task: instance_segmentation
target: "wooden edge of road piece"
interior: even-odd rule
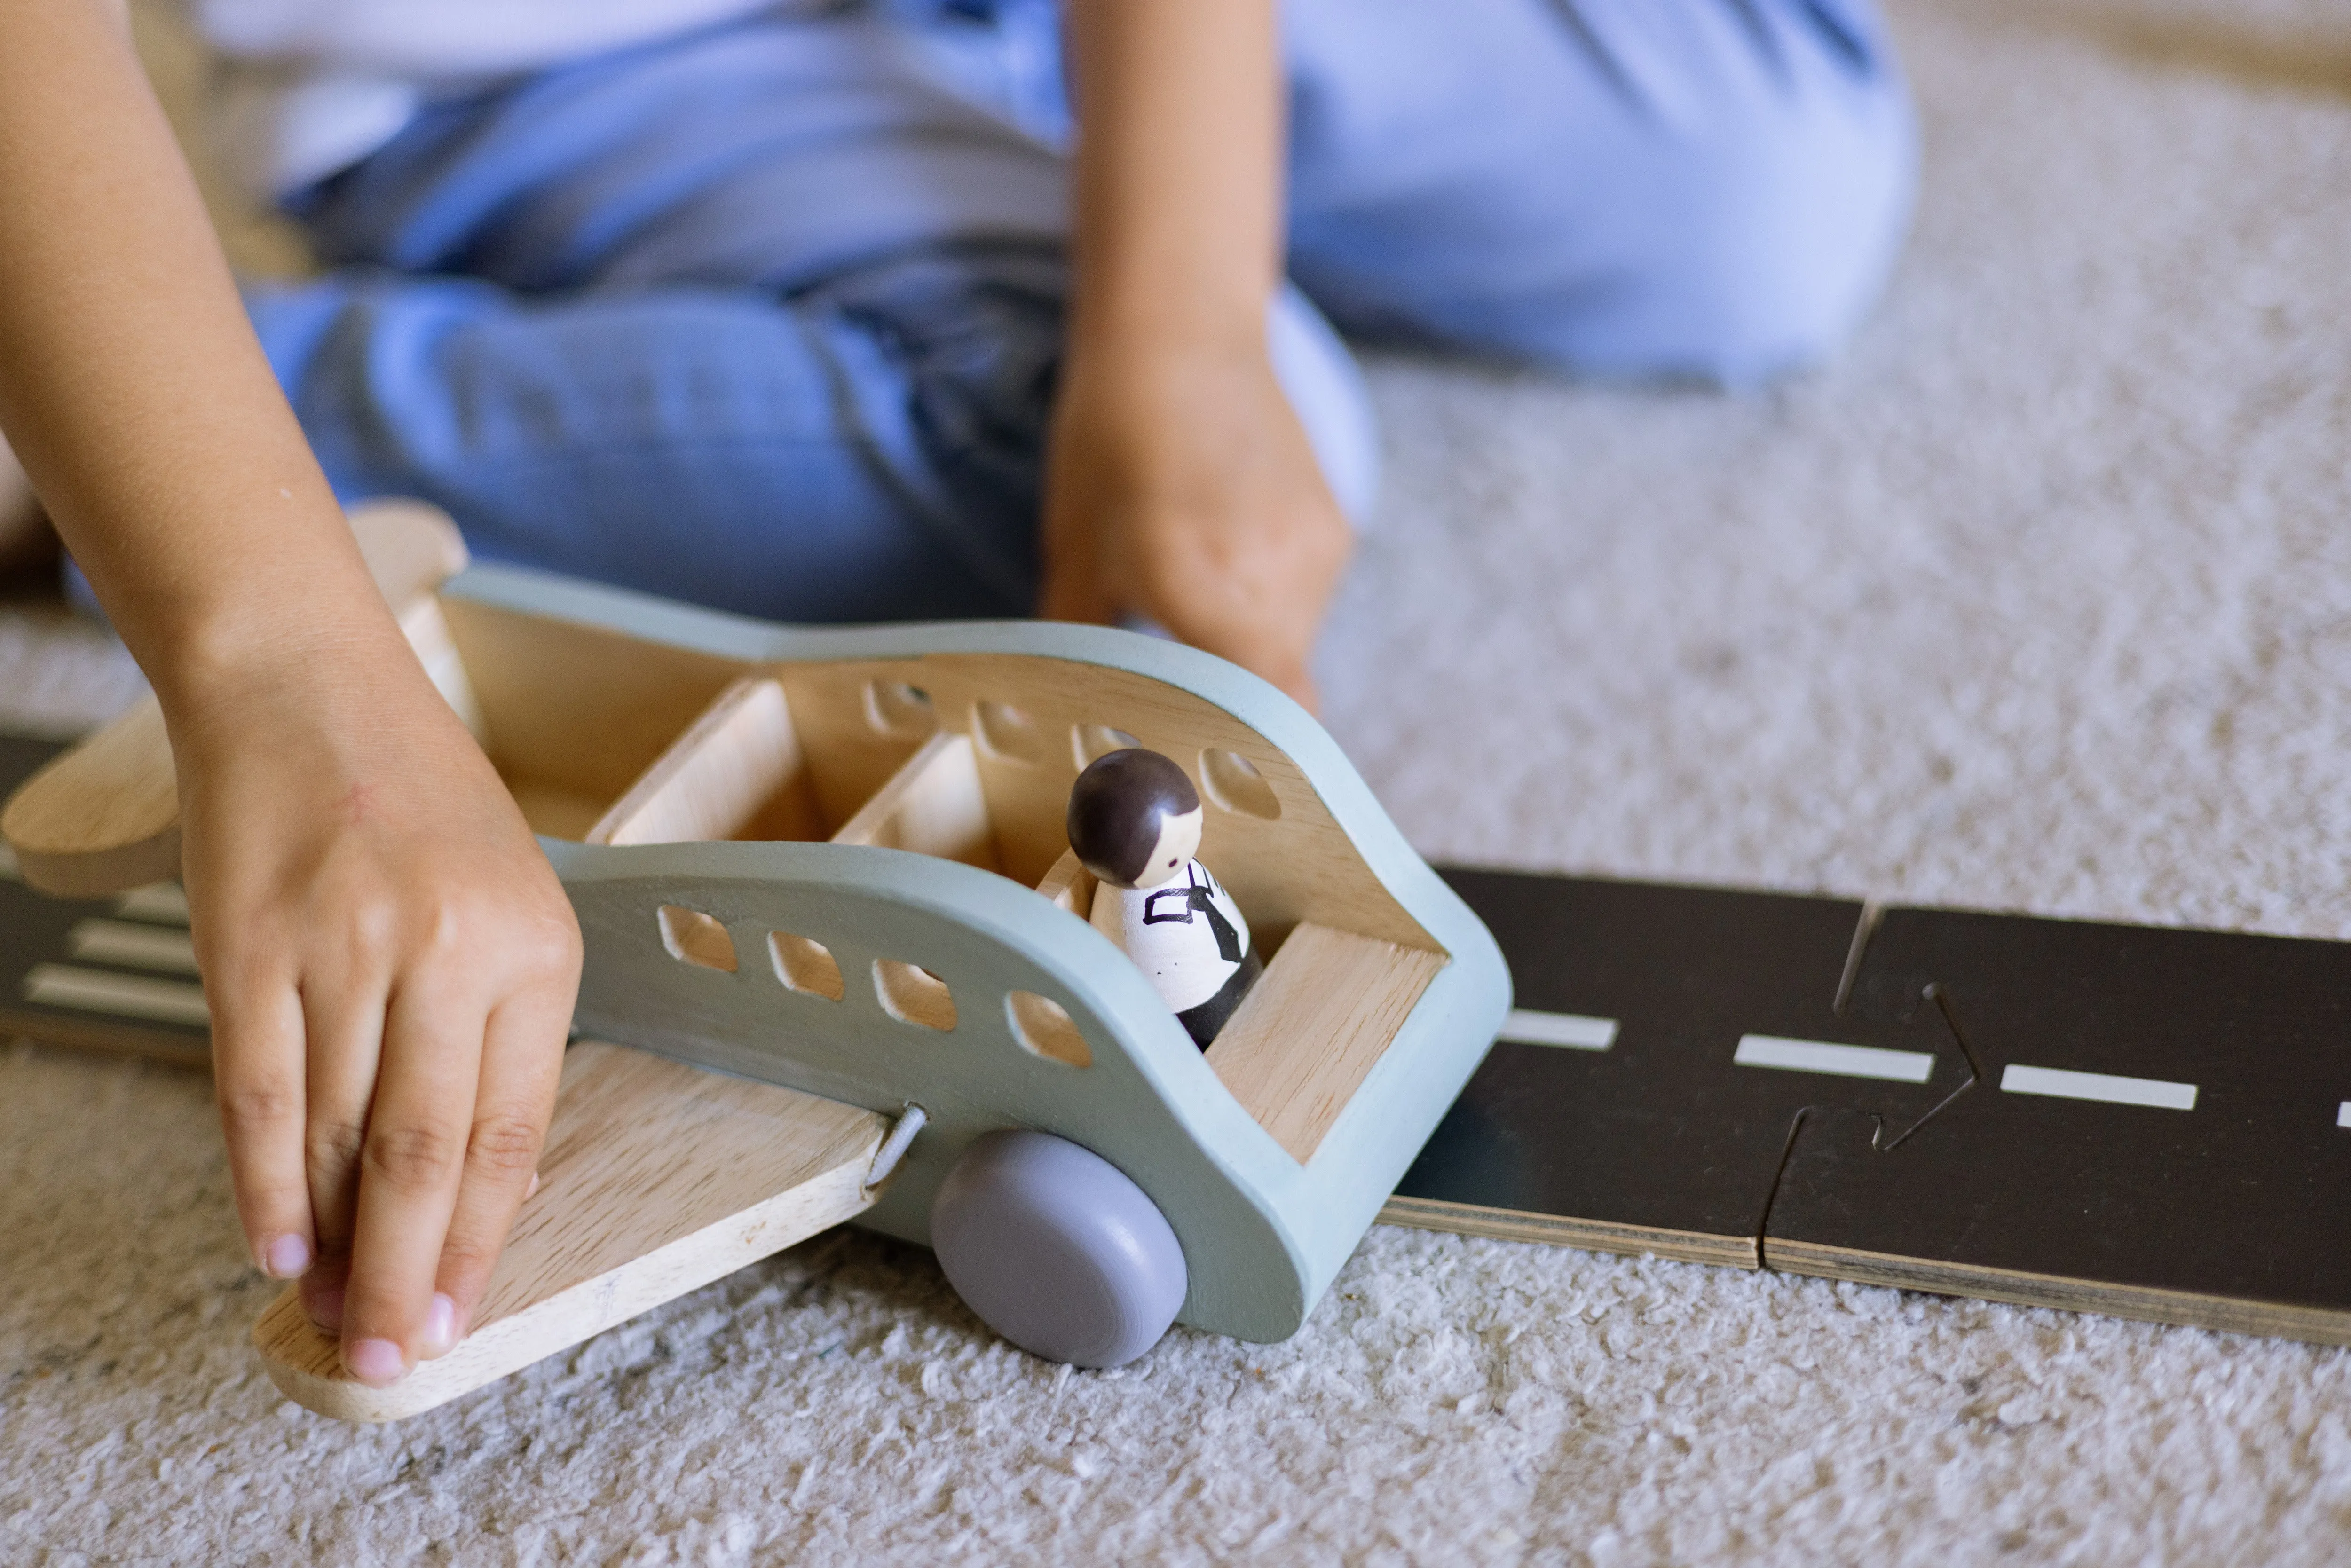
[[[2154,1322],[2335,1345],[2351,1344],[2351,1312],[2325,1308],[2024,1272],[1989,1266],[1907,1258],[1821,1244],[1780,1239],[1767,1235],[1763,1239],[1764,1266],[1782,1272]]]
[[[1374,1223],[1507,1240],[1531,1242],[1629,1255],[1648,1255],[1720,1267],[1754,1270],[1762,1265],[1754,1236],[1715,1235],[1503,1209],[1398,1196],[1388,1198]]]

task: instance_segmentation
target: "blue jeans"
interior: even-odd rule
[[[548,72],[434,109],[367,162],[296,199],[329,271],[304,285],[250,288],[251,316],[329,477],[346,499],[394,492],[432,498],[456,517],[475,551],[769,618],[811,622],[1023,614],[1033,601],[1042,455],[1067,298],[1067,111],[1052,0],[871,0],[815,17],[768,16]],[[1277,368],[1343,503],[1360,520],[1375,489],[1377,440],[1359,376],[1332,327],[1593,374],[1755,382],[1828,352],[1881,289],[1907,219],[1916,153],[1906,96],[1869,0],[1290,0],[1283,15],[1290,105],[1290,275],[1271,320]]]

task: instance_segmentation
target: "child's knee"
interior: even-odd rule
[[[1726,149],[1694,175],[1677,254],[1661,259],[1655,301],[1640,323],[1654,336],[1646,343],[1630,336],[1620,347],[1637,370],[1695,373],[1732,385],[1750,384],[1823,360],[1841,345],[1880,296],[1907,232],[1915,186],[1915,139],[1907,106],[1892,89],[1867,120],[1806,116]]]
[[[1907,98],[1890,73],[1864,96],[1835,104],[1793,102],[1781,115],[1685,146],[1645,192],[1628,195],[1632,245],[1619,257],[1614,277],[1574,278],[1546,300],[1530,300],[1520,347],[1532,357],[1591,374],[1703,379],[1734,386],[1751,384],[1824,359],[1846,339],[1881,293],[1907,228],[1915,186],[1916,139]]]

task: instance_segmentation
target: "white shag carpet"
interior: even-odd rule
[[[1436,363],[1383,361],[1374,377],[1390,434],[1390,495],[1324,650],[1330,722],[1414,841],[1432,856],[2331,936],[2351,936],[2351,528],[2345,522],[2351,412],[2351,13],[2318,0],[1899,0],[1895,17],[1925,105],[1928,187],[1917,235],[1886,306],[1842,363],[1758,399],[1584,390]],[[1264,1348],[1181,1332],[1124,1374],[1070,1374],[1008,1351],[963,1312],[921,1251],[840,1233],[749,1270],[446,1410],[393,1428],[345,1429],[277,1399],[244,1339],[272,1290],[244,1261],[203,1078],[21,1046],[0,1063],[0,1557],[30,1563],[1102,1562],[1625,1563],[2321,1563],[2351,1559],[2351,1354],[2300,1345],[1529,1246],[1376,1229],[1300,1335]],[[0,706],[53,719],[121,700],[120,664],[18,613],[0,622]]]

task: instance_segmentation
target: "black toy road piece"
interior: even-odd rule
[[[2351,1251],[2332,1244],[2332,1220],[2351,1196],[2351,944],[1911,908],[1874,912],[1849,901],[1450,869],[1444,873],[1495,933],[1512,967],[1520,1010],[1387,1206],[1392,1222],[1812,1274],[2329,1343],[2351,1343]]]

